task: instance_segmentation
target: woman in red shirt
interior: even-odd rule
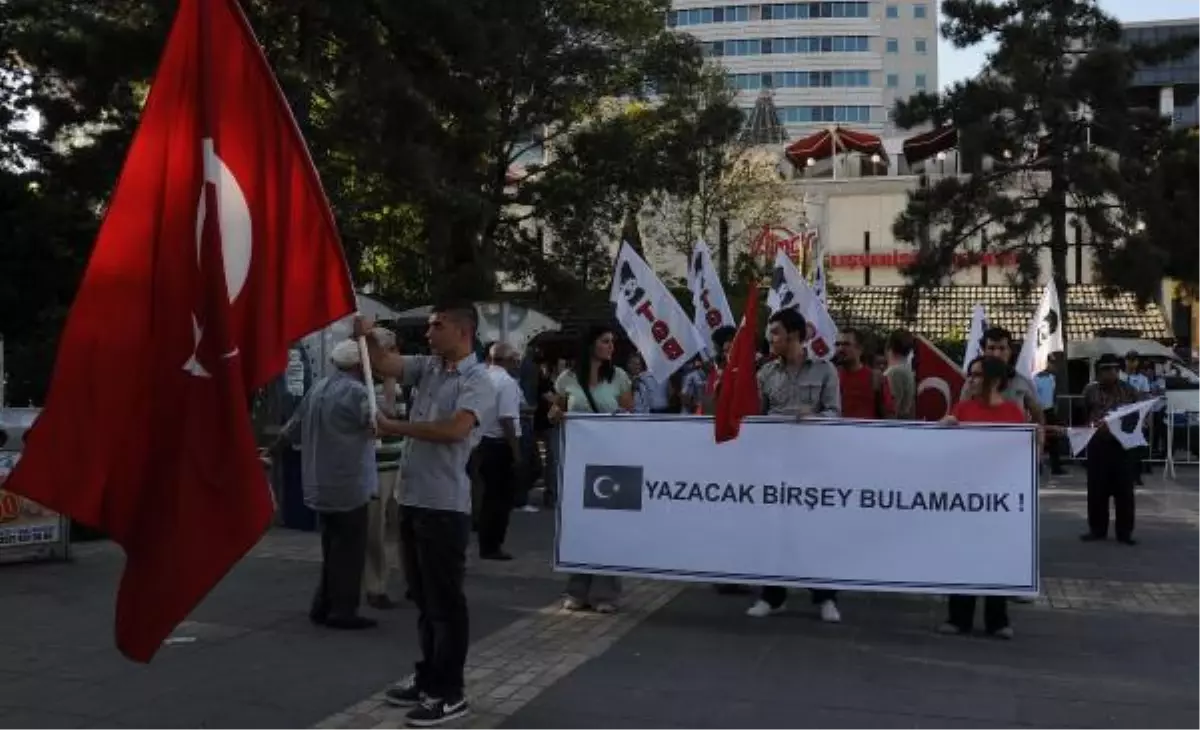
[[[971,397],[956,404],[951,413],[942,420],[942,424],[979,423],[1021,424],[1027,421],[1022,407],[1004,398],[1002,393],[1007,384],[1009,369],[1006,363],[996,358],[983,356],[972,361],[968,368],[968,384]],[[939,629],[940,633],[955,634],[969,633],[973,626],[976,597],[972,595],[950,595],[948,602],[948,620]],[[1003,596],[986,596],[984,600],[984,629],[990,636],[1006,639],[1014,638],[1007,612],[1007,598]]]

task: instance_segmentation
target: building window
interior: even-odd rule
[[[861,88],[870,86],[870,72],[865,70],[834,70],[830,71],[779,71],[771,73],[752,73],[730,74],[729,79],[731,86],[740,91],[753,91],[762,88],[782,89],[787,88]]]
[[[898,39],[894,38],[888,38],[886,41],[886,52],[890,54],[895,54],[899,52],[899,46]]]
[[[673,11],[668,15],[667,23],[671,27],[735,22],[788,20],[816,18],[870,18],[870,2],[860,1],[856,2],[803,2],[742,5],[729,5]]]
[[[916,19],[925,19],[927,16],[927,9],[926,5],[922,4],[916,4],[913,8],[913,17]]]
[[[828,122],[846,122],[869,123],[872,118],[871,107],[867,106],[800,106],[796,107],[778,107],[781,121],[786,124],[806,124]]]
[[[886,5],[886,18],[891,19],[899,19],[899,10],[898,6],[894,5]]]
[[[922,38],[917,38],[914,42],[914,49],[917,54],[927,54],[927,43],[926,39]]]
[[[917,89],[922,90],[926,89],[927,82],[926,79],[926,74],[916,74],[915,85]]]
[[[720,56],[774,54],[841,53],[845,52],[864,53],[870,50],[869,38],[865,36],[804,36],[756,39],[733,39],[706,44],[709,55]]]
[[[899,74],[887,74],[886,79],[886,84],[888,88],[897,88],[899,84]]]

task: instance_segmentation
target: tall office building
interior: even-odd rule
[[[1165,116],[1170,116],[1176,125],[1195,128],[1199,123],[1197,99],[1200,92],[1200,67],[1198,63],[1197,52],[1194,48],[1187,57],[1136,70],[1133,82],[1135,101],[1139,106],[1158,109]],[[1150,45],[1157,45],[1175,38],[1194,37],[1200,34],[1200,20],[1194,18],[1183,20],[1169,20],[1125,23],[1123,33],[1126,42]]]
[[[895,100],[923,90],[937,90],[937,0],[919,0],[765,3],[709,0],[674,0],[667,24],[700,39],[707,54],[726,68],[738,93],[738,104],[749,112],[762,89],[771,89],[781,118],[792,137],[835,124],[886,134],[891,130],[888,119]]]

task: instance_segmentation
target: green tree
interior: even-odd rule
[[[1198,289],[1197,280],[1200,263],[1196,241],[1200,229],[1198,183],[1200,177],[1199,150],[1197,129],[1163,130],[1161,139],[1156,141],[1156,155],[1141,172],[1141,184],[1135,187],[1131,202],[1130,216],[1136,221],[1127,245],[1098,252],[1097,263],[1104,280],[1115,287],[1134,292],[1143,303],[1160,295],[1160,282],[1165,276],[1177,280],[1195,297]]]
[[[555,162],[525,187],[553,241],[550,257],[556,259],[561,277],[571,277],[588,287],[607,281],[612,262],[612,246],[621,239],[643,249],[643,227],[649,220],[648,237],[675,250],[690,231],[697,234],[702,224],[696,214],[701,206],[708,221],[716,215],[715,197],[703,197],[707,188],[710,192],[728,161],[727,153],[741,128],[741,114],[734,106],[723,76],[704,66],[693,40],[675,35],[667,49],[676,62],[664,66],[668,75],[650,79],[657,93],[654,98],[634,101],[611,99],[555,149]],[[671,206],[686,214],[663,226],[662,219]]]
[[[998,44],[979,77],[955,84],[942,94],[923,93],[897,104],[895,115],[898,126],[954,124],[959,133],[959,148],[967,175],[942,177],[911,192],[907,208],[894,223],[894,236],[918,247],[916,263],[908,270],[910,306],[921,289],[941,283],[954,270],[956,254],[1014,253],[1018,261],[1017,283],[1027,288],[1040,273],[1039,253],[1049,250],[1052,273],[1061,298],[1066,296],[1069,216],[1082,219],[1098,262],[1142,256],[1145,238],[1136,236],[1136,214],[1157,207],[1143,195],[1154,159],[1163,141],[1166,124],[1154,110],[1136,108],[1128,89],[1137,65],[1182,55],[1195,45],[1195,39],[1154,48],[1123,46],[1120,25],[1092,0],[944,0],[941,33],[957,47],[970,47],[990,38]],[[1125,277],[1110,280],[1143,293],[1158,284],[1158,279]],[[1138,275],[1153,276],[1149,267],[1140,267]],[[1101,266],[1102,273],[1113,274],[1112,266]]]

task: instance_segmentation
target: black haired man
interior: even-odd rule
[[[788,415],[799,418],[816,416],[831,418],[840,417],[842,407],[837,369],[830,363],[810,358],[804,343],[809,335],[806,319],[795,309],[783,309],[770,316],[768,334],[772,354],[777,357],[759,369],[757,376],[765,415]],[[786,587],[768,586],[763,589],[760,599],[747,612],[748,616],[759,618],[784,610],[787,594]],[[833,623],[840,621],[835,591],[813,590],[813,602],[820,606],[822,620]]]

